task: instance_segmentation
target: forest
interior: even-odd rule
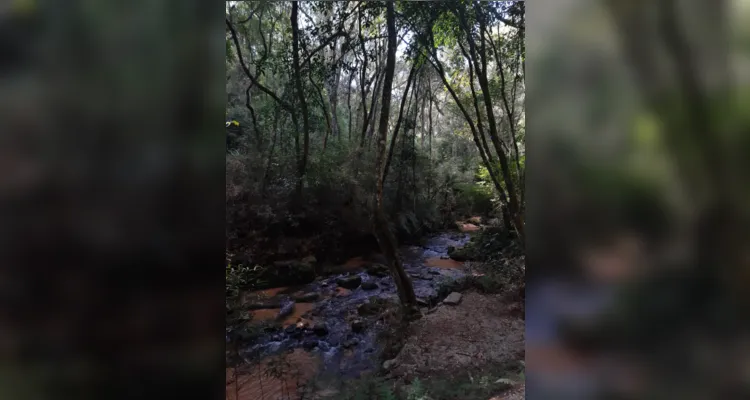
[[[523,398],[523,314],[525,262],[525,11],[524,2],[290,1],[226,2],[226,229],[227,399],[397,399],[488,398],[505,393]]]

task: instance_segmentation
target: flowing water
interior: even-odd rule
[[[307,379],[314,375],[321,379],[329,378],[340,379],[354,378],[367,371],[379,369],[383,349],[376,337],[385,329],[385,323],[377,318],[378,310],[361,314],[357,311],[365,303],[374,303],[380,299],[392,302],[398,302],[395,284],[389,274],[368,272],[367,267],[380,260],[376,257],[358,257],[348,261],[340,274],[322,277],[307,285],[272,289],[246,294],[246,298],[289,307],[290,300],[301,295],[317,293],[318,299],[310,302],[297,301],[290,315],[277,319],[281,307],[251,310],[252,320],[247,324],[257,324],[263,321],[281,320],[281,326],[275,329],[266,329],[261,336],[239,346],[238,354],[248,365],[262,365],[267,359],[286,354],[293,354],[296,358],[315,359],[316,362],[291,362],[291,364],[305,364],[299,375]],[[424,307],[434,306],[460,284],[466,276],[462,269],[462,264],[447,257],[449,247],[461,247],[469,241],[468,233],[448,232],[429,237],[419,246],[403,246],[400,251],[405,270],[412,277],[415,293]],[[246,380],[238,399],[278,399],[287,397],[271,394],[281,392],[278,388],[271,390],[275,383],[267,377],[265,384],[260,378]],[[344,279],[355,279],[361,279],[361,284],[352,289],[341,287],[337,281]],[[288,379],[276,379],[276,386],[287,385]],[[251,387],[266,384],[265,390]],[[259,377],[263,375],[262,371],[256,371]],[[227,385],[227,392],[233,391]]]

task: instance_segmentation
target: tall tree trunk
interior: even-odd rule
[[[262,136],[257,119],[254,107],[252,107],[251,98],[251,93],[252,86],[252,82],[246,89],[246,107],[250,112],[253,128],[255,131],[257,149],[262,155],[263,149],[263,143]]]
[[[351,86],[353,78],[353,74],[349,73],[349,79],[347,89],[347,97],[348,119],[348,142],[351,143],[352,123],[351,97]]]
[[[499,178],[496,174],[481,143],[479,136],[479,132],[471,116],[461,102],[456,93],[446,78],[444,69],[436,53],[433,51],[428,58],[428,60],[436,71],[450,95],[463,115],[468,124],[472,133],[475,144],[479,151],[483,162],[489,173],[492,181],[500,197],[501,203],[507,204],[508,200],[506,193],[500,182]],[[510,224],[511,218],[503,216],[506,224]]]
[[[386,179],[389,169],[390,164],[392,159],[396,141],[400,127],[402,123],[404,108],[407,98],[410,95],[409,90],[413,80],[415,72],[417,68],[417,64],[413,63],[408,76],[405,90],[401,100],[397,121],[393,131],[388,153],[383,172],[384,180]]]
[[[367,142],[369,148],[369,143],[375,129],[375,119],[378,113],[380,106],[380,98],[376,95],[381,92],[384,82],[383,75],[382,71],[376,83],[376,84],[371,101],[370,113],[365,132],[362,140]]]
[[[363,58],[359,82],[360,82],[362,116],[361,120],[363,125],[361,128],[361,136],[359,148],[361,150],[364,144],[364,138],[367,127],[368,118],[369,116],[366,103],[367,99],[367,91],[368,86],[367,77],[368,57],[364,37],[362,33],[362,12],[360,9],[358,16],[358,37],[360,42],[360,46]],[[374,76],[375,77],[379,76],[378,75],[377,69]]]
[[[340,129],[337,112],[338,106],[338,93],[341,71],[341,66],[336,62],[339,51],[338,38],[332,43],[333,51],[332,59],[334,63],[334,71],[328,86],[328,96],[331,114],[332,136],[336,137],[340,137]]]
[[[493,104],[490,92],[486,71],[487,60],[484,50],[484,42],[482,42],[482,48],[477,51],[472,29],[467,24],[463,9],[459,7],[458,16],[468,42],[472,58],[482,92],[488,120],[490,138],[495,148],[500,162],[501,168],[508,192],[508,199],[509,209],[520,241],[522,245],[525,243],[525,236],[524,223],[519,204],[515,185],[512,178],[507,157],[499,138],[496,120],[494,115]],[[480,25],[480,32],[484,29],[483,16],[477,13],[477,18]]]
[[[324,136],[323,143],[323,153],[326,149],[329,136],[333,136],[333,131],[332,122],[324,95],[323,95],[321,87],[315,83],[312,73],[311,67],[308,72],[310,82],[316,90],[318,97],[318,101],[321,107],[326,123],[327,130]]]
[[[303,125],[304,145],[298,167],[298,174],[297,191],[298,199],[300,199],[302,192],[302,187],[305,175],[309,151],[309,143],[310,131],[308,110],[303,87],[301,73],[299,55],[299,40],[298,13],[299,1],[292,1],[292,7],[291,18],[293,46],[293,67],[295,71],[295,82],[297,98],[299,103],[303,121]]]
[[[489,33],[489,32],[480,32],[482,40],[484,41],[485,33],[492,48],[496,59],[496,66],[501,79],[501,96],[511,135],[511,139],[513,143],[514,155],[517,170],[517,174],[519,178],[519,183],[522,182],[520,178],[523,171],[522,171],[520,163],[520,152],[518,147],[514,112],[511,108],[511,103],[507,97],[505,72],[503,68],[503,63],[499,53]],[[515,97],[511,100],[515,102]]]
[[[428,128],[429,150],[428,154],[429,154],[428,160],[429,160],[431,166],[432,158],[432,138],[433,134],[432,129],[432,115],[433,101],[432,96],[433,94],[431,84],[430,86],[429,101]]]
[[[278,133],[279,129],[279,108],[277,107],[274,113],[273,132],[272,140],[270,148],[268,154],[268,160],[261,179],[261,195],[265,197],[265,191],[267,183],[268,176],[270,172],[273,156],[277,141],[277,138],[281,135]]]
[[[389,229],[383,206],[383,196],[384,182],[383,171],[386,153],[386,144],[393,78],[395,69],[396,35],[394,1],[386,1],[388,40],[387,57],[378,134],[376,162],[377,184],[374,201],[375,207],[373,214],[373,226],[375,235],[385,256],[389,262],[390,270],[398,290],[398,294],[406,317],[418,311],[416,304],[416,298],[411,280],[404,270],[403,265],[397,251],[397,246],[395,238]]]
[[[469,66],[469,84],[472,96],[474,109],[477,116],[477,126],[482,145],[489,161],[493,168],[495,168],[496,164],[486,140],[486,135],[482,119],[481,110],[479,106],[478,96],[475,89],[474,83],[475,77],[475,73],[471,58],[464,47],[462,43],[459,42],[460,48]]]

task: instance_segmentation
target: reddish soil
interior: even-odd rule
[[[243,368],[237,377],[233,368],[226,368],[226,400],[266,400],[299,399],[298,389],[317,373],[319,363],[318,359],[310,353],[299,348],[290,353],[286,353],[276,357],[270,357],[257,364]]]
[[[522,319],[510,315],[505,311],[510,305],[505,302],[502,295],[485,295],[473,292],[464,293],[460,304],[456,306],[441,305],[435,312],[428,314],[410,326],[412,334],[407,338],[402,350],[396,358],[399,366],[393,372],[393,376],[416,375],[428,377],[479,365],[498,365],[511,361],[522,360],[524,356],[524,341],[525,325]]]
[[[313,309],[314,305],[313,303],[296,303],[293,313],[286,317],[282,322],[283,327],[295,324],[302,316],[304,314]],[[264,309],[251,311],[252,320],[251,323],[265,321],[274,321],[280,310],[279,308],[274,308],[272,309]]]
[[[344,288],[340,287],[336,287],[334,293],[333,292],[333,297],[346,297],[350,295],[351,294],[351,290]]]
[[[479,231],[481,228],[478,226],[474,224],[470,223],[466,223],[458,221],[456,223],[460,231],[466,233]]]
[[[425,265],[432,267],[442,268],[447,269],[457,269],[463,267],[463,263],[452,259],[442,259],[438,257],[434,257],[426,259]]]

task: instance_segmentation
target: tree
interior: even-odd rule
[[[299,53],[299,45],[300,37],[298,23],[298,15],[299,1],[293,1],[292,6],[291,19],[293,43],[293,66],[295,73],[295,78],[296,96],[300,106],[300,112],[302,113],[304,142],[303,144],[302,155],[299,161],[298,171],[297,194],[301,198],[302,191],[302,187],[307,165],[309,151],[310,135],[310,129],[308,109],[302,82],[302,74],[300,66]]]
[[[387,55],[382,95],[382,101],[378,131],[375,169],[377,176],[377,182],[374,197],[375,207],[372,218],[374,233],[383,252],[388,260],[391,273],[396,285],[401,303],[405,311],[405,317],[417,309],[416,298],[411,280],[406,273],[397,251],[396,240],[389,228],[383,205],[383,194],[385,173],[386,145],[391,99],[391,95],[395,66],[395,58],[397,45],[394,6],[393,1],[388,1],[386,5],[388,40]]]

